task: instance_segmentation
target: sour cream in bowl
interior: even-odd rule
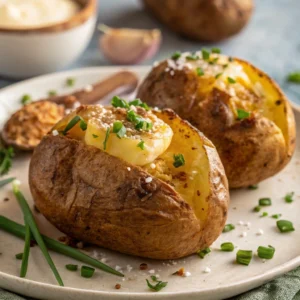
[[[96,19],[96,0],[0,0],[0,75],[19,78],[33,76],[55,71],[73,62],[85,49],[91,38],[95,27]]]

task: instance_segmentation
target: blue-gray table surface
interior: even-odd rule
[[[206,47],[216,46],[221,48],[224,53],[230,55],[240,57],[250,61],[254,64],[262,69],[273,77],[280,85],[288,95],[292,101],[297,102],[300,106],[300,85],[291,84],[286,82],[286,76],[290,71],[300,70],[300,0],[256,0],[254,14],[248,26],[241,33],[234,37],[220,43],[208,44],[188,40],[174,34],[143,11],[141,4],[139,0],[100,0],[98,3],[98,22],[117,27],[148,28],[161,28],[163,36],[163,42],[160,51],[153,59],[144,62],[145,65],[153,63],[154,60],[162,59],[168,56],[176,50],[185,51],[189,50],[194,51]],[[99,32],[95,31],[93,38],[87,49],[76,63],[68,67],[68,69],[91,66],[106,66],[112,64],[105,59],[98,49]],[[16,81],[3,78],[0,78],[0,88],[8,85]]]

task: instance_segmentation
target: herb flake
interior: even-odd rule
[[[183,155],[181,154],[174,154],[173,158],[174,158],[173,166],[176,168],[180,167],[184,165],[185,165],[185,160]]]

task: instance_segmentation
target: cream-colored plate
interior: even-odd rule
[[[65,283],[64,288],[58,286],[38,247],[33,248],[30,256],[28,276],[24,279],[19,278],[20,261],[15,259],[15,254],[21,252],[23,248],[23,241],[0,230],[0,287],[25,295],[48,300],[69,299],[75,300],[90,299],[149,299],[153,298],[166,299],[219,299],[235,295],[258,286],[271,279],[300,265],[300,220],[299,216],[300,206],[300,149],[298,143],[295,155],[290,163],[280,174],[261,183],[258,190],[250,190],[244,189],[231,192],[231,205],[229,211],[228,223],[233,223],[237,228],[229,233],[223,233],[212,246],[212,252],[201,260],[197,255],[174,261],[157,261],[137,258],[98,248],[91,248],[87,251],[96,257],[105,259],[107,264],[113,267],[119,266],[126,275],[124,282],[121,278],[97,270],[94,277],[90,279],[85,279],[80,276],[79,272],[75,273],[65,270],[65,265],[71,263],[76,264],[75,260],[50,252]],[[92,83],[120,69],[117,68],[90,68],[44,76],[13,85],[0,91],[0,126],[9,115],[18,108],[20,97],[25,93],[29,93],[35,98],[45,97],[48,90],[56,89],[60,92],[69,92],[71,88],[66,88],[64,84],[67,77],[76,77],[76,88],[82,87],[88,83]],[[271,245],[277,248],[273,259],[265,262],[255,256],[249,266],[237,265],[235,261],[236,250],[228,253],[219,251],[220,243],[229,241],[241,249],[256,251],[257,247]],[[272,214],[281,213],[283,219],[293,221],[296,231],[284,234],[278,232],[275,219],[268,217],[260,217],[260,213],[253,213],[253,207],[257,205],[259,197],[272,197],[273,205],[262,210]],[[0,214],[23,224],[22,214],[12,194],[10,185],[0,190]],[[9,175],[18,177],[22,183],[22,189],[32,207],[32,202],[27,182],[29,155],[18,156]],[[157,273],[162,281],[168,281],[168,286],[158,293],[150,291],[147,287],[145,279]],[[42,232],[51,237],[56,238],[62,235],[39,214],[35,213],[36,219]],[[170,275],[181,267],[191,273],[191,277],[180,277]],[[285,193],[295,191],[295,202],[288,204],[284,200]],[[147,67],[131,68],[143,77],[149,71]],[[147,263],[149,267],[147,271],[140,271],[138,266],[142,263]],[[120,283],[122,287],[118,291],[114,288],[116,283]],[[299,134],[300,114],[296,113]],[[250,222],[250,226],[239,225],[240,220],[245,223]],[[264,235],[256,235],[260,229],[264,230]],[[206,266],[211,269],[211,273],[205,273]],[[6,197],[10,198],[8,202],[2,201]],[[244,231],[248,236],[241,236]],[[298,133],[298,142],[300,137]]]

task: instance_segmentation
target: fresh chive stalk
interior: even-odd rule
[[[4,186],[9,183],[10,183],[16,179],[13,177],[5,179],[4,179],[0,181],[0,188]]]
[[[235,226],[232,224],[226,224],[224,227],[222,232],[225,233],[235,229]]]
[[[274,255],[275,252],[275,248],[271,246],[266,247],[260,246],[259,246],[257,250],[257,253],[260,258],[265,259],[272,259]]]
[[[259,199],[259,205],[262,206],[271,206],[272,204],[272,202],[270,198],[263,198]]]
[[[20,273],[20,277],[24,278],[26,276],[28,267],[28,262],[30,250],[31,234],[31,232],[30,227],[28,223],[25,223],[25,241],[23,254],[22,259],[22,263]]]
[[[49,249],[82,262],[109,273],[119,276],[123,277],[124,275],[116,270],[101,262],[83,253],[78,250],[66,245],[59,242],[46,236],[42,235],[44,241],[46,245]],[[13,221],[5,217],[0,215],[0,229],[1,229],[23,239],[25,238],[25,228],[24,226]]]
[[[199,250],[197,253],[199,257],[203,259],[205,256],[211,252],[211,250],[209,247],[202,250]]]
[[[21,208],[24,215],[25,223],[29,225],[31,231],[33,236],[40,248],[45,258],[53,272],[56,278],[56,279],[60,286],[64,286],[63,282],[57,270],[55,265],[52,260],[51,256],[50,256],[42,237],[39,231],[31,211],[26,200],[23,195],[20,191],[18,186],[17,184],[13,184],[13,192]],[[26,236],[26,231],[25,233],[25,238]]]
[[[252,251],[250,250],[239,250],[236,255],[236,262],[240,264],[246,265],[248,266],[251,261],[252,257]]]
[[[222,243],[221,246],[221,250],[227,252],[232,252],[234,250],[234,246],[233,243],[229,242],[224,242],[226,243]]]
[[[290,232],[295,230],[293,226],[293,223],[287,220],[278,220],[277,222],[277,226],[280,231],[280,232],[284,233],[286,232]]]

